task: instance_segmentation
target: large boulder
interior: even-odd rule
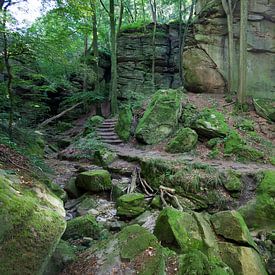
[[[198,225],[195,219],[191,214],[177,210],[173,208],[168,207],[162,210],[156,222],[154,233],[162,244],[162,245],[167,247],[178,252],[185,253],[192,249],[199,249],[203,247],[203,242]]]
[[[180,153],[187,152],[193,149],[196,145],[198,140],[198,136],[196,132],[193,130],[189,128],[182,128],[177,132],[175,137],[171,140],[169,142],[166,148],[167,151],[173,153]]]
[[[71,239],[77,239],[85,237],[89,237],[94,239],[98,239],[99,238],[101,229],[94,216],[90,215],[91,214],[86,214],[86,215],[78,217],[75,218],[69,221],[68,220],[66,231],[65,230],[63,237],[62,235],[62,239],[66,240]]]
[[[217,235],[221,236],[227,240],[230,240],[240,244],[249,246],[253,247],[257,249],[257,247],[252,238],[243,218],[238,212],[233,210],[234,211],[225,211],[219,212],[215,214],[211,217],[211,221],[215,231]]]
[[[225,81],[223,77],[219,71],[218,72],[217,66],[206,52],[201,49],[195,48],[191,48],[183,53],[183,67],[185,83],[185,87],[191,92],[206,93],[223,93],[225,88]]]
[[[266,275],[267,273],[265,269],[261,259],[259,255],[255,250],[255,249],[243,246],[237,246],[231,243],[221,242],[220,241],[219,245],[221,257],[224,262],[233,270],[234,274],[240,275],[251,274]]]
[[[129,106],[124,106],[119,113],[118,120],[118,121],[115,127],[115,130],[120,139],[124,141],[128,141],[130,137],[131,133],[131,128],[133,117],[131,109]]]
[[[131,218],[135,217],[141,214],[146,210],[146,206],[145,197],[143,194],[139,193],[129,193],[131,194],[126,194],[118,198],[117,203],[117,215],[120,216],[124,217]]]
[[[109,172],[105,170],[91,170],[93,171],[88,171],[80,173],[77,177],[76,180],[76,185],[77,187],[87,191],[97,192],[109,190],[112,188],[111,177]]]
[[[275,120],[275,100],[265,99],[253,99],[254,106],[257,113],[261,116],[265,118],[274,122]]]
[[[257,186],[256,193],[256,197],[248,202],[246,205],[242,206],[239,210],[249,228],[257,230],[262,229],[274,229],[275,225],[275,171],[273,170],[263,172],[259,175],[260,179],[259,185]]]
[[[223,114],[219,112],[214,109],[203,109],[197,116],[193,121],[192,125],[191,123],[191,128],[195,130],[200,135],[207,138],[224,137],[226,136],[229,131],[229,127],[225,120],[225,118]]]
[[[65,229],[66,225],[64,219],[65,215],[65,211],[63,207],[63,202],[55,196],[43,185],[33,180],[31,186],[20,180],[16,177],[7,175],[3,170],[0,170],[0,274],[42,274],[52,253],[57,245]]]
[[[181,116],[183,95],[182,91],[178,90],[173,90],[161,90],[154,94],[150,103],[145,112],[143,116],[140,120],[136,129],[136,135],[137,139],[147,144],[155,144],[161,141],[170,135],[175,129],[178,124],[178,120]]]
[[[94,246],[79,256],[77,261],[73,265],[68,267],[64,272],[64,274],[130,274],[165,274],[165,266],[168,253],[161,246],[155,236],[145,229],[138,225],[133,225],[123,228],[122,231],[107,241],[99,243],[100,244]]]

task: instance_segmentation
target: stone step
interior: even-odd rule
[[[102,125],[97,128],[99,129],[115,129],[115,125]]]
[[[105,139],[107,140],[102,140],[103,143],[112,144],[120,144],[124,143],[120,140],[109,140]]]
[[[118,136],[117,135],[114,135],[110,136],[100,136],[102,140],[108,139],[109,140],[120,140]]]
[[[101,125],[108,126],[115,126],[116,124],[116,122],[104,122],[100,125],[103,126]]]
[[[119,120],[116,118],[114,119],[107,119],[102,122],[104,123],[115,123]]]
[[[117,136],[115,132],[114,134],[113,130],[112,132],[97,132],[97,135],[102,136]]]

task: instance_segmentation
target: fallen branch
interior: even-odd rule
[[[83,102],[79,103],[65,110],[57,115],[46,120],[39,125],[38,124],[38,128],[41,128],[47,125],[53,121],[63,116],[64,115],[77,107],[82,104],[82,103]]]
[[[128,194],[134,192],[136,188],[137,174],[137,168],[136,166],[132,173],[131,182],[131,183],[128,187],[127,192]]]

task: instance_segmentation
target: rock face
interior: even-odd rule
[[[217,66],[204,50],[196,48],[191,48],[184,52],[182,57],[183,61],[183,69],[186,89],[192,92],[205,93],[223,93],[225,89],[225,81],[223,77],[219,71],[218,72]]]
[[[63,203],[41,184],[33,182],[32,188],[28,187],[16,177],[9,176],[0,169],[0,274],[42,274],[52,253],[59,241],[65,229],[66,225],[64,219],[65,215],[65,211],[63,207]]]
[[[146,110],[143,116],[140,120],[136,129],[136,137],[141,141],[147,144],[155,144],[159,142],[170,135],[175,128],[178,124],[178,120],[181,115],[182,109],[183,92],[179,90],[173,90],[161,90],[154,94],[149,105]]]
[[[262,99],[254,99],[253,101],[256,112],[261,116],[269,120],[272,120],[274,123],[275,121],[275,100],[273,101]]]
[[[142,29],[129,29],[120,33],[118,40],[118,87],[122,97],[130,97],[132,93],[152,93],[152,58],[153,54],[152,47],[152,35],[153,25],[151,24],[146,27],[145,34]],[[168,25],[158,25],[156,39],[156,51],[155,84],[157,89],[177,88],[181,86],[180,81],[178,59],[179,61],[179,49],[178,28],[178,24],[172,24]]]
[[[265,98],[275,98],[275,94],[274,87],[275,83],[274,72],[275,52],[274,41],[275,5],[274,1],[260,0],[249,0],[248,42],[248,93],[256,97]],[[228,62],[227,55],[228,47],[226,17],[222,7],[221,1],[215,0],[208,1],[206,0],[199,0],[196,6],[196,12],[200,17],[194,27],[195,39],[198,46],[206,52],[208,56],[212,59],[223,76],[227,79],[227,66]],[[234,89],[237,90],[238,63],[239,33],[239,3],[238,1],[234,14],[234,33],[235,47],[237,51],[233,68],[234,74]]]

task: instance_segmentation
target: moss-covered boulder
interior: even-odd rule
[[[162,247],[155,236],[145,229],[138,225],[132,225],[121,229],[123,230],[105,242],[100,242],[84,252],[72,266],[65,270],[64,274],[72,274],[71,272],[78,274],[139,274],[143,275],[156,274],[165,274],[165,266],[167,258],[167,250]],[[96,261],[93,259],[99,259]]]
[[[204,50],[196,48],[191,48],[184,52],[182,59],[183,61],[183,69],[185,81],[185,85],[187,89],[192,92],[203,93],[223,93],[225,88],[225,82],[223,77],[219,71],[217,70],[216,65],[213,61],[207,54]]]
[[[149,105],[146,110],[143,116],[140,120],[136,129],[136,135],[137,139],[147,144],[155,144],[161,141],[170,135],[178,125],[178,120],[180,117],[182,110],[182,105],[183,95],[182,91],[178,90],[173,90],[161,90],[154,94]]]
[[[90,215],[91,214],[86,214],[86,215],[79,217],[77,217],[67,222],[67,227],[62,237],[62,239],[66,240],[73,239],[77,239],[85,237],[89,237],[95,239],[99,239],[101,230],[101,228],[97,222],[94,216]]]
[[[191,214],[177,210],[173,208],[168,207],[162,210],[156,222],[154,233],[157,237],[163,246],[169,247],[169,248],[178,252],[185,253],[193,249],[200,249],[203,247],[203,243],[198,225],[195,219]]]
[[[42,274],[51,255],[59,241],[65,229],[66,224],[64,220],[65,214],[62,201],[54,195],[43,185],[33,180],[31,186],[27,185],[15,176],[10,176],[0,169],[0,274]]]
[[[242,206],[239,210],[249,228],[257,230],[262,229],[274,229],[275,225],[275,173],[274,169],[269,171],[266,171],[259,174],[259,184],[256,190],[256,197],[248,202],[246,205]]]
[[[55,275],[60,274],[60,273],[65,267],[66,266],[72,263],[77,258],[76,253],[76,248],[72,246],[67,242],[63,240],[60,240],[43,274],[44,275]]]
[[[243,184],[241,180],[240,175],[239,175],[235,172],[231,170],[227,173],[227,176],[225,182],[223,183],[225,188],[230,192],[236,193],[234,192],[240,192],[242,190],[243,186]]]
[[[166,151],[173,153],[180,153],[187,152],[193,149],[196,145],[198,140],[198,137],[197,133],[193,130],[189,128],[182,128],[177,132],[175,137],[171,140],[169,142],[166,148]]]
[[[254,106],[257,113],[261,116],[265,118],[274,122],[275,122],[275,101],[270,99],[253,99]]]
[[[70,198],[77,198],[81,195],[81,191],[76,187],[76,182],[75,184],[76,178],[72,178],[70,179],[65,183],[64,190],[66,191]]]
[[[111,177],[110,173],[108,171],[104,170],[93,170],[91,171],[83,172],[78,175],[76,179],[76,185],[77,187],[87,191],[98,192],[102,191],[109,190],[112,188]]]
[[[240,244],[240,245],[244,245],[253,247],[257,250],[257,247],[251,236],[246,224],[243,218],[237,211],[233,210],[234,211],[225,211],[219,212],[215,214],[211,217],[211,221],[215,231],[217,235],[221,236],[227,240],[230,240]]]
[[[130,194],[126,194],[118,198],[117,203],[117,215],[120,216],[124,217],[131,218],[135,217],[141,214],[146,210],[146,206],[145,197],[143,194],[139,193],[132,193]]]
[[[211,139],[209,138],[221,137],[225,137],[229,131],[229,127],[225,120],[225,118],[223,114],[219,112],[214,109],[204,109],[196,117],[191,125],[191,128],[195,130],[199,135]]]
[[[183,255],[179,255],[179,270],[178,275],[195,274],[202,274],[221,275],[234,274],[232,270],[226,264],[221,261],[217,261],[209,259],[206,255],[199,250],[193,250]]]
[[[223,261],[233,270],[234,274],[240,275],[247,274],[253,274],[266,275],[267,273],[262,262],[260,257],[258,253],[252,248],[241,246],[237,246],[231,243],[222,242],[219,243],[220,253]]]
[[[131,133],[131,128],[133,117],[131,109],[129,106],[124,106],[119,113],[118,119],[117,123],[115,127],[115,130],[120,139],[124,141],[128,141],[130,137]]]

